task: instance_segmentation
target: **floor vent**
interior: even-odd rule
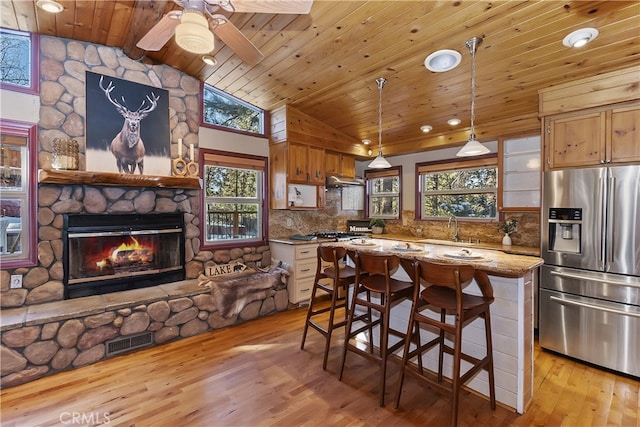
[[[153,343],[152,332],[145,332],[140,334],[131,336],[117,338],[106,342],[107,349],[106,352],[106,357],[132,350],[148,346]]]

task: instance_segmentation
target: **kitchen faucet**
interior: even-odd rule
[[[452,228],[451,227],[452,218],[454,221],[454,228],[453,239],[454,243],[459,241],[459,231],[457,218],[454,214],[450,214],[448,222],[448,228]]]

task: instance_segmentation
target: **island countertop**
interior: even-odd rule
[[[510,254],[497,250],[481,249],[473,247],[450,246],[439,244],[422,243],[424,239],[413,241],[371,238],[369,239],[357,239],[349,241],[324,243],[326,244],[343,246],[351,250],[386,253],[392,253],[404,259],[421,259],[436,262],[456,264],[461,263],[470,264],[475,268],[496,276],[517,278],[523,276],[543,263],[542,258],[531,256]]]

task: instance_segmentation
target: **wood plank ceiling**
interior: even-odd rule
[[[538,90],[555,84],[637,65],[640,59],[640,1],[344,1],[314,0],[310,15],[290,15],[238,13],[224,13],[265,55],[265,59],[254,67],[246,64],[217,38],[213,54],[217,60],[216,66],[205,65],[199,56],[181,50],[172,39],[160,52],[145,52],[135,47],[135,43],[168,11],[180,7],[171,1],[107,1],[63,0],[63,13],[51,15],[35,7],[34,1],[0,0],[0,26],[122,48],[131,58],[168,64],[254,105],[270,110],[287,103],[358,140],[367,138],[378,143],[378,92],[375,79],[382,76],[389,80],[383,91],[383,143],[385,155],[402,154],[461,144],[467,139],[470,116],[470,54],[464,42],[474,36],[482,36],[484,41],[477,51],[476,133],[482,142],[518,130],[538,130]],[[460,67],[445,73],[432,73],[423,66],[424,58],[437,49],[457,49],[463,57]],[[593,42],[580,49],[568,49],[561,41],[570,31],[585,27],[596,27],[600,34]],[[366,147],[357,143],[344,147],[344,151],[364,155]],[[463,123],[454,129],[445,122],[452,117],[459,117]],[[433,126],[432,132],[425,135],[419,131],[424,123]]]

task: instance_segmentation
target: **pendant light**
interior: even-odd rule
[[[383,157],[382,152],[382,90],[384,85],[387,81],[385,78],[381,77],[376,80],[379,91],[379,98],[378,121],[378,129],[379,149],[377,157],[367,166],[370,168],[379,169],[390,168],[391,164]]]
[[[466,45],[470,51],[472,60],[471,69],[471,97],[470,136],[468,142],[458,151],[457,156],[461,157],[481,155],[489,153],[491,151],[476,139],[474,124],[475,118],[475,55],[477,47],[482,43],[482,37],[474,37],[466,41]]]

